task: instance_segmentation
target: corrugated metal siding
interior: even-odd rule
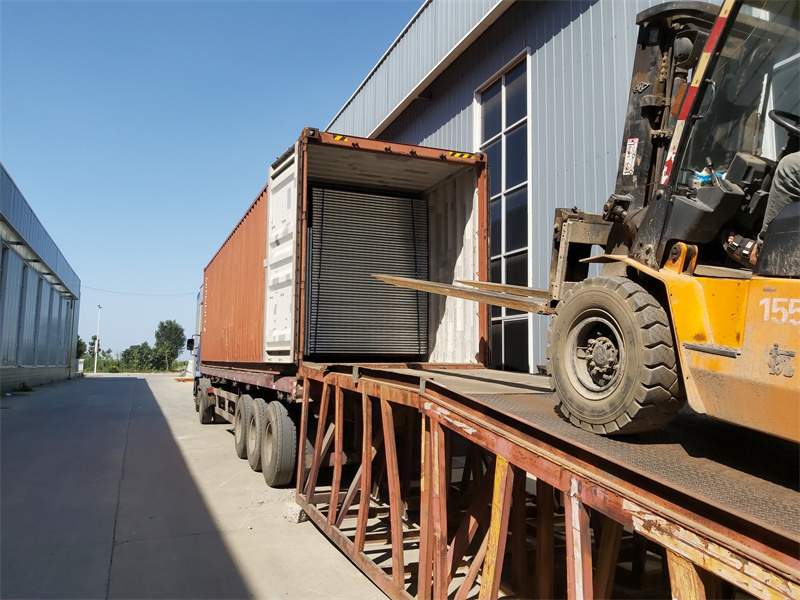
[[[366,137],[378,126],[461,40],[498,4],[501,0],[431,0],[425,4],[341,111],[333,120],[327,129],[331,131]]]
[[[2,273],[0,279],[0,374],[4,391],[11,380],[29,384],[69,375],[74,355],[74,343],[77,338],[77,298],[80,294],[80,281],[39,221],[5,169],[0,164],[0,237],[2,241]]]
[[[430,99],[418,99],[379,136],[384,139],[428,146],[478,150],[475,92],[522,52],[529,51],[529,124],[531,155],[530,177],[531,261],[530,286],[544,289],[548,283],[553,215],[556,207],[574,207],[598,213],[614,186],[637,30],[635,15],[660,1],[652,0],[601,0],[593,1],[516,2],[458,60],[429,87]],[[531,368],[544,363],[548,318],[531,317]]]
[[[205,270],[205,287],[203,293],[203,321],[201,359],[205,362],[237,362],[250,363],[261,362],[263,358],[264,304],[265,298],[265,271],[264,262],[267,250],[266,232],[267,228],[267,193],[264,189],[215,256]]]
[[[70,366],[74,357],[74,347],[73,342],[76,338],[77,314],[77,302],[56,290],[33,269],[27,266],[24,260],[13,248],[3,245],[0,309],[0,367],[18,368],[23,367]],[[2,371],[0,378],[10,377],[10,371]]]
[[[32,210],[4,167],[0,163],[0,217],[11,225],[16,232],[75,297],[80,297],[80,280]]]
[[[479,271],[478,222],[478,201],[476,175],[471,169],[459,177],[448,181],[431,192],[428,196],[429,224],[430,280],[449,284],[458,279],[477,280]],[[477,303],[449,297],[430,295],[429,306],[430,363],[476,363],[479,351],[479,318]]]

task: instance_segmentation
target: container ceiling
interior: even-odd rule
[[[443,180],[468,167],[443,160],[441,162],[390,153],[383,154],[362,150],[353,150],[336,147],[309,145],[309,171],[308,176],[310,181],[393,190],[397,191],[421,193],[438,184]]]

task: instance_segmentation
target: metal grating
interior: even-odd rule
[[[386,285],[370,276],[375,272],[428,279],[427,205],[423,198],[380,195],[313,187],[311,194],[312,202],[309,297],[305,355],[392,356],[425,356],[428,348],[428,295]]]

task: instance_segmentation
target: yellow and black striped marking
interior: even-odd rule
[[[334,138],[335,141],[341,141],[345,142],[348,141],[348,137],[346,136],[339,135],[335,135]]]
[[[474,154],[465,153],[457,152],[451,152],[448,154],[452,157],[459,158],[472,159],[474,158]]]

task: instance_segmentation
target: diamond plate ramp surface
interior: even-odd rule
[[[403,369],[395,371],[424,379],[472,399],[480,404],[571,444],[724,511],[738,516],[795,541],[800,541],[800,448],[797,444],[695,414],[685,410],[671,423],[657,431],[621,437],[604,437],[586,432],[565,421],[557,410],[555,395],[549,392],[549,383],[546,377],[479,369],[467,370],[423,371]]]

